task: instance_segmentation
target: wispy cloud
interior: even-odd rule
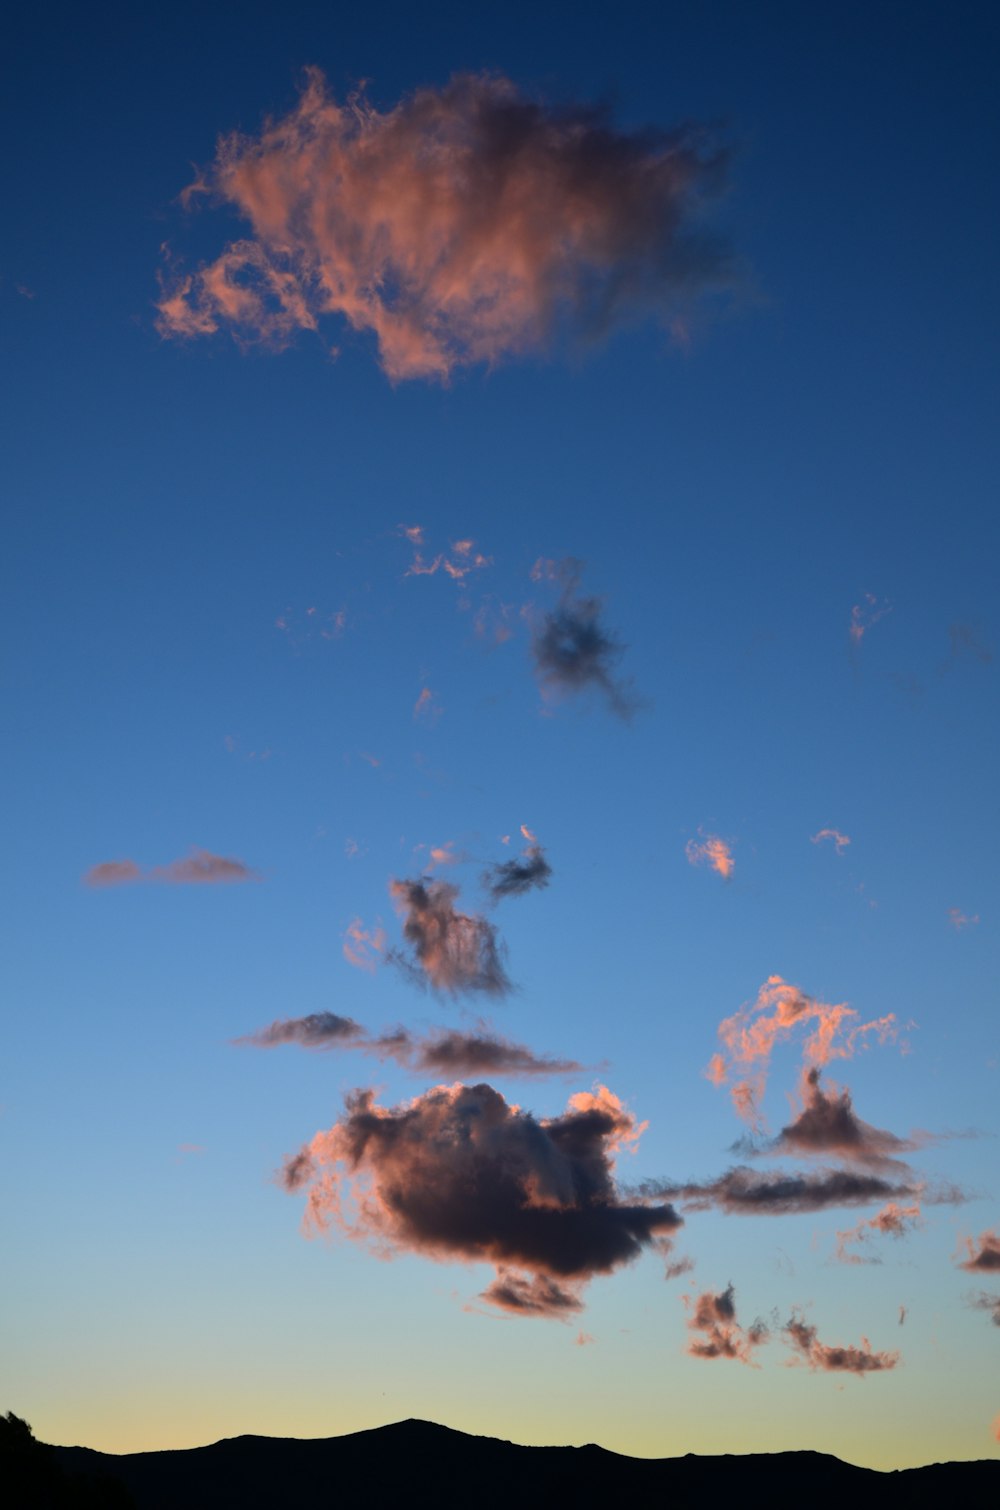
[[[965,1239],[963,1244],[966,1255],[965,1260],[959,1263],[958,1267],[969,1272],[1000,1272],[1000,1232],[986,1230],[978,1237],[978,1243],[970,1238]]]
[[[811,837],[811,842],[816,845],[826,841],[832,842],[838,855],[842,855],[851,842],[850,837],[834,828],[823,828]]]
[[[547,887],[552,874],[552,869],[535,834],[522,823],[521,834],[529,842],[520,857],[491,865],[483,873],[481,881],[495,903],[509,897],[522,895],[531,890]]]
[[[870,593],[864,593],[862,601],[852,607],[849,625],[849,635],[853,646],[859,647],[867,631],[882,618],[891,611],[891,605],[886,601],[879,601],[876,596]]]
[[[826,1005],[777,975],[771,975],[760,989],[756,999],[719,1024],[718,1034],[724,1048],[713,1056],[706,1072],[715,1085],[730,1084],[733,1103],[740,1116],[757,1127],[761,1121],[760,1107],[774,1045],[786,1040],[797,1030],[811,1024],[812,1030],[802,1046],[806,1063],[821,1067],[831,1059],[848,1058],[873,1035],[882,1043],[896,1035],[896,1017],[891,1013],[867,1022],[859,1022],[859,1013],[845,1003]]]
[[[682,1203],[690,1210],[718,1209],[730,1214],[751,1215],[778,1215],[814,1212],[832,1208],[872,1204],[878,1201],[903,1200],[927,1195],[924,1185],[914,1178],[894,1181],[873,1173],[838,1168],[765,1174],[746,1166],[735,1166],[713,1180],[676,1183],[657,1181],[644,1183],[639,1189],[644,1194]],[[937,1199],[960,1199],[958,1193],[944,1190]]]
[[[534,629],[532,645],[536,673],[544,696],[555,698],[594,688],[604,696],[613,712],[627,721],[642,706],[630,682],[617,677],[614,670],[625,648],[601,623],[603,604],[599,597],[578,595],[577,590],[582,563],[571,557],[559,563],[546,563],[555,576],[544,579],[562,581],[560,601],[553,610],[544,614]],[[538,572],[540,563],[536,563],[532,576]]]
[[[370,929],[366,928],[360,918],[354,918],[345,931],[342,948],[345,959],[356,968],[374,973],[378,963],[385,950],[386,938],[384,929],[379,926]]]
[[[1000,1293],[992,1293],[984,1291],[980,1291],[968,1298],[968,1304],[974,1309],[985,1311],[989,1314],[993,1324],[1000,1327]]]
[[[862,1377],[869,1373],[887,1371],[896,1367],[901,1359],[899,1353],[894,1351],[874,1351],[868,1339],[863,1337],[859,1346],[827,1345],[819,1341],[817,1328],[805,1322],[802,1316],[794,1313],[783,1329],[790,1344],[812,1369],[835,1372],[849,1372]]]
[[[751,1363],[753,1350],[768,1339],[769,1331],[764,1323],[758,1319],[746,1330],[737,1323],[734,1286],[731,1282],[724,1291],[717,1294],[707,1291],[696,1297],[684,1296],[684,1302],[691,1314],[687,1324],[690,1331],[696,1334],[688,1344],[687,1351],[693,1357],[710,1360],[722,1358]]]
[[[452,994],[483,993],[498,996],[506,994],[513,988],[502,963],[500,944],[494,927],[485,917],[460,913],[454,908],[459,889],[443,880],[392,880],[389,891],[403,915],[403,933],[415,956],[412,961],[395,949],[386,956],[421,983]]]
[[[694,866],[707,865],[726,880],[730,879],[735,868],[735,862],[730,845],[716,835],[705,835],[701,841],[689,840],[685,847],[685,853],[689,863]]]
[[[484,1022],[473,1032],[439,1028],[420,1036],[401,1026],[375,1035],[352,1019],[328,1011],[297,1018],[277,1020],[268,1027],[235,1040],[237,1044],[267,1049],[293,1043],[306,1049],[323,1051],[335,1049],[358,1051],[383,1061],[389,1059],[413,1073],[471,1077],[484,1075],[540,1078],[581,1072],[587,1067],[575,1060],[540,1054],[491,1030]]]
[[[495,1278],[479,1297],[495,1307],[522,1315],[532,1315],[565,1320],[583,1309],[580,1285],[556,1280],[545,1274],[524,1274],[501,1264]]]
[[[84,874],[83,883],[89,887],[102,888],[131,884],[146,883],[174,885],[231,884],[262,880],[261,874],[240,860],[219,856],[205,850],[194,848],[187,857],[170,862],[166,865],[143,869],[130,859],[99,863]]]
[[[950,907],[947,914],[950,924],[958,931],[980,924],[980,918],[979,914],[968,915],[956,907]]]
[[[436,722],[443,710],[431,688],[423,687],[414,705],[412,714],[414,721],[420,721],[428,723]]]
[[[350,1046],[365,1036],[365,1030],[353,1019],[339,1016],[331,1012],[321,1012],[297,1018],[276,1020],[267,1027],[234,1041],[238,1043],[266,1049],[293,1043],[311,1049],[327,1049],[343,1046]]]
[[[446,547],[429,556],[425,556],[425,533],[422,526],[399,526],[399,532],[413,545],[413,556],[404,576],[433,576],[440,572],[454,581],[461,582],[471,573],[492,565],[494,559],[477,550],[474,539],[468,538],[451,541]]]
[[[457,75],[441,89],[422,89],[382,114],[360,92],[338,105],[319,70],[312,69],[296,108],[253,136],[229,135],[187,196],[231,205],[249,226],[249,236],[229,244],[214,262],[166,281],[159,306],[162,335],[189,338],[229,328],[239,341],[282,347],[300,330],[317,330],[327,315],[338,315],[354,330],[375,334],[381,365],[391,379],[446,378],[457,366],[498,361],[543,346],[558,326],[589,335],[641,316],[667,324],[702,290],[726,275],[726,261],[699,226],[699,209],[719,185],[724,159],[699,127],[629,133],[615,129],[606,110],[590,107],[551,108],[524,97],[510,80],[492,75]]]
[[[287,1189],[307,1191],[306,1230],[334,1230],[387,1254],[413,1251],[440,1260],[491,1262],[497,1269],[497,1287],[485,1298],[526,1314],[544,1315],[573,1309],[583,1283],[631,1262],[681,1224],[676,1211],[666,1203],[621,1199],[614,1178],[616,1156],[634,1146],[642,1128],[628,1109],[606,1087],[573,1096],[564,1114],[544,1120],[507,1103],[497,1090],[484,1084],[437,1086],[399,1107],[381,1107],[370,1089],[348,1096],[343,1117],[286,1162],[281,1180]],[[558,1293],[547,1289],[544,1280],[554,1280]]]
[[[838,1261],[852,1265],[879,1264],[882,1260],[869,1252],[859,1253],[855,1250],[858,1246],[865,1247],[874,1236],[888,1236],[897,1240],[901,1239],[921,1224],[921,1208],[918,1202],[904,1207],[894,1202],[890,1202],[872,1218],[862,1220],[853,1227],[837,1232],[836,1256]],[[901,1308],[900,1325],[905,1317],[905,1308]]]

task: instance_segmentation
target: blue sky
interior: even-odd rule
[[[43,1438],[117,1450],[188,1445],[243,1431],[323,1436],[413,1414],[524,1441],[585,1441],[649,1455],[816,1447],[881,1467],[995,1452],[997,1327],[969,1299],[997,1292],[988,1270],[962,1272],[963,1240],[1000,1228],[997,1202],[995,425],[995,19],[984,6],[618,5],[432,9],[385,5],[365,18],[297,5],[179,6],[154,21],[136,6],[63,7],[7,23],[8,199],[17,211],[0,260],[4,363],[10,938],[0,1134],[8,1198],[3,1388]],[[531,99],[610,106],[616,132],[700,122],[729,150],[725,192],[705,202],[703,228],[728,249],[728,290],[694,301],[687,340],[638,317],[599,339],[572,329],[437,380],[386,377],[373,338],[330,314],[277,350],[243,348],[227,332],[173,342],[157,331],[158,276],[211,263],[248,226],[231,203],[177,203],[229,130],[254,135],[295,108],[305,66],[320,67],[338,100],[362,80],[380,113],[462,71],[500,73]],[[880,1264],[835,1263],[836,1236],[880,1205],[774,1217],[687,1210],[672,1251],[694,1268],[668,1281],[658,1249],[591,1281],[570,1321],[507,1315],[481,1302],[490,1264],[406,1247],[387,1263],[349,1240],[302,1239],[302,1198],[275,1185],[282,1159],[342,1117],[344,1092],[373,1085],[385,1107],[423,1096],[435,1081],[349,1051],[232,1046],[269,1022],[331,1011],[369,1029],[473,1029],[483,1015],[503,1037],[587,1066],[576,1076],[497,1081],[506,1100],[549,1120],[600,1081],[649,1126],[616,1168],[622,1187],[711,1180],[745,1129],[705,1072],[719,1029],[774,974],[867,1020],[894,1013],[899,1035],[828,1068],[875,1128],[954,1135],[906,1156],[924,1181],[953,1183],[962,1200],[923,1203],[919,1229],[870,1242]],[[430,848],[450,842],[468,860],[433,873],[461,886],[459,906],[478,914],[481,870],[518,852],[521,823],[537,835],[553,868],[551,884],[492,911],[516,990],[503,1002],[423,991],[387,961],[360,972],[342,954],[352,919],[403,942],[387,883],[420,873]],[[546,701],[531,650],[560,586],[531,578],[535,561],[576,558],[642,708],[623,721],[596,687]],[[741,1326],[761,1316],[773,1334],[750,1361],[689,1356],[694,1302],[733,1283]],[[106,861],[165,868],[195,848],[248,866],[247,884],[85,886],[81,878]],[[796,1307],[826,1342],[901,1353],[899,1364],[864,1378],[804,1359],[783,1331]],[[764,1106],[772,1133],[789,1117],[804,1046],[794,1034],[775,1050]],[[407,574],[417,524],[427,560],[468,538],[490,562],[461,581]],[[684,848],[715,834],[731,848],[732,877],[689,864]],[[825,826],[850,836],[849,847],[809,842]],[[413,715],[425,687],[439,712]]]

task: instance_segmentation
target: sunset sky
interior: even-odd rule
[[[45,1440],[118,1452],[196,1445],[239,1433],[325,1437],[413,1416],[525,1443],[587,1443],[641,1456],[816,1449],[879,1468],[1000,1455],[1000,1046],[997,857],[996,9],[981,3],[736,3],[371,6],[54,4],[4,22],[8,229],[0,250],[4,388],[7,947],[0,1117],[5,1203],[0,1398]]]

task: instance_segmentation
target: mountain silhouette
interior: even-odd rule
[[[607,1505],[613,1497],[648,1503],[657,1495],[674,1510],[703,1505],[709,1497],[738,1496],[740,1502],[806,1503],[818,1499],[842,1498],[854,1510],[885,1505],[887,1493],[914,1503],[1000,1504],[1000,1462],[993,1460],[947,1463],[890,1472],[865,1469],[818,1452],[642,1459],[622,1456],[592,1444],[581,1447],[535,1447],[470,1435],[433,1423],[413,1419],[339,1437],[308,1440],[242,1436],[191,1449],[111,1455],[78,1446],[49,1449],[64,1472],[89,1481],[112,1478],[124,1485],[138,1510],[274,1510],[291,1505],[340,1506],[357,1502],[444,1506],[467,1502],[477,1509]]]

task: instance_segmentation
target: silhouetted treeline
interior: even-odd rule
[[[96,1472],[67,1470],[59,1456],[60,1450],[37,1441],[29,1424],[12,1412],[0,1416],[0,1501],[11,1510],[136,1510],[135,1502],[123,1483],[106,1472],[103,1462],[97,1462]]]

